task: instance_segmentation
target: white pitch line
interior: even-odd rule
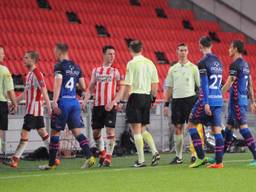
[[[34,174],[24,175],[8,176],[4,176],[0,177],[0,180],[5,180],[20,179],[34,177],[52,176],[57,176],[74,175],[79,175],[92,173],[106,171],[115,171],[117,172],[131,170],[136,170],[151,169],[155,169],[165,167],[172,167],[169,165],[161,165],[163,166],[152,167],[138,168],[136,169],[131,167],[129,168],[124,168],[106,169],[101,169],[86,171],[87,170],[72,172],[67,172],[53,173],[51,174],[48,170],[47,174]],[[229,161],[224,161],[224,163],[235,163],[244,162],[248,162],[251,160],[227,160]]]

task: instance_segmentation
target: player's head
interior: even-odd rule
[[[55,46],[54,53],[57,60],[61,60],[67,58],[68,56],[68,52],[69,48],[67,44],[65,43],[57,43]]]
[[[143,45],[141,41],[139,40],[134,40],[130,42],[129,47],[130,52],[133,56],[139,54],[141,54],[143,50]]]
[[[180,43],[177,48],[177,53],[179,60],[182,60],[187,59],[188,51],[188,46],[184,43]]]
[[[4,61],[5,54],[4,51],[4,46],[2,45],[0,45],[0,63]]]
[[[210,37],[206,36],[204,36],[200,38],[199,43],[199,48],[201,52],[205,54],[206,53],[210,51],[211,51],[212,43]]]
[[[230,45],[229,50],[229,56],[233,57],[238,54],[239,55],[243,54],[245,53],[244,44],[242,41],[238,40],[234,40]]]
[[[33,69],[34,65],[38,63],[39,59],[39,55],[38,52],[34,51],[27,51],[24,56],[23,61],[24,59],[24,64],[27,69]]]
[[[102,49],[103,55],[103,59],[105,64],[110,64],[110,65],[114,62],[115,58],[115,48],[111,45],[105,45]]]

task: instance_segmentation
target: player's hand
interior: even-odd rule
[[[169,117],[171,114],[169,108],[170,107],[165,106],[163,110],[163,112],[164,116]]]
[[[55,115],[60,115],[61,113],[61,111],[58,106],[58,103],[54,102],[53,104],[53,108],[52,113],[57,114]]]
[[[116,111],[118,112],[122,112],[124,107],[125,106],[121,103],[119,103],[116,107]]]
[[[105,107],[106,112],[107,111],[111,111],[113,108],[115,104],[114,102],[112,102],[108,103]]]
[[[250,109],[252,113],[256,113],[256,102],[252,102],[250,105]]]
[[[88,112],[87,111],[87,101],[83,101],[81,106],[84,113]]]
[[[52,111],[51,106],[47,106],[47,112],[49,117],[51,117],[52,113]]]
[[[212,116],[212,114],[209,104],[206,104],[205,107],[205,112],[208,116]]]
[[[18,109],[18,107],[17,103],[13,103],[9,106],[9,110],[11,114],[13,114],[17,113]]]

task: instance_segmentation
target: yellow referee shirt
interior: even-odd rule
[[[13,90],[14,89],[13,80],[11,74],[8,69],[8,68],[2,65],[0,65],[0,101],[4,101],[3,102],[7,101],[7,91]]]
[[[126,71],[125,84],[131,86],[131,93],[144,94],[150,94],[151,90],[151,84],[153,83],[157,83],[159,82],[157,70],[153,62],[147,58],[141,55],[138,55],[128,62]]]
[[[195,86],[199,87],[200,85],[200,77],[198,67],[189,61],[188,63],[184,64],[177,63],[170,68],[166,79],[166,83],[165,86],[174,88],[173,89],[173,93],[172,97],[175,98],[184,98],[196,95],[195,90]]]

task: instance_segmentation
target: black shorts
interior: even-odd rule
[[[105,127],[111,128],[115,128],[116,120],[116,115],[117,113],[115,108],[114,108],[110,111],[106,111],[105,108],[105,106],[94,106],[92,110],[92,129],[101,129]]]
[[[187,123],[189,118],[190,113],[194,105],[196,100],[196,96],[192,96],[190,97],[174,99],[172,101],[171,110],[171,114],[172,122],[174,125]]]
[[[45,127],[44,118],[43,116],[35,116],[28,114],[26,116],[25,114],[24,120],[23,129],[29,131],[33,129],[38,129],[43,128]]]
[[[141,123],[142,125],[146,125],[150,123],[150,116],[151,100],[151,96],[146,94],[131,94],[129,97],[126,109],[127,122],[130,123]]]
[[[5,102],[0,101],[0,130],[8,130],[8,104],[9,103]]]

